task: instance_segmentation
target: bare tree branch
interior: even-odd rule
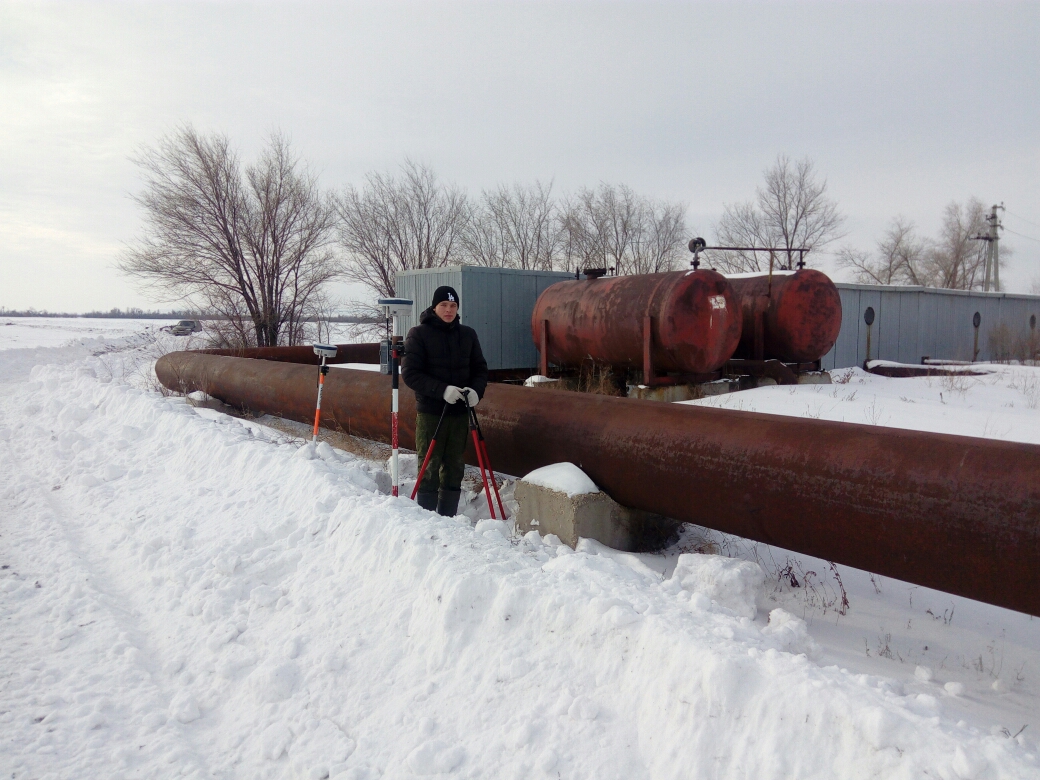
[[[244,345],[275,346],[285,337],[291,344],[310,298],[338,272],[330,250],[335,214],[330,198],[319,190],[316,178],[304,170],[284,136],[273,134],[257,163],[247,168],[244,175],[225,135],[202,136],[189,125],[141,152],[133,161],[145,172],[146,188],[133,199],[145,210],[146,234],[123,254],[120,269],[147,287],[161,288],[225,316],[224,337]]]
[[[638,195],[626,185],[601,184],[596,190],[582,189],[564,205],[560,219],[564,245],[564,255],[569,265],[615,268],[619,274],[654,273],[673,269],[679,264],[686,238],[685,204],[653,201]]]
[[[462,257],[461,238],[469,219],[469,205],[465,194],[459,188],[442,186],[430,168],[408,160],[403,166],[400,177],[377,173],[369,174],[363,191],[349,185],[338,200],[337,208],[340,219],[339,242],[348,254],[346,277],[364,284],[381,296],[395,295],[396,272],[410,269],[442,267],[455,257]]]
[[[845,217],[838,211],[836,202],[827,195],[827,182],[818,180],[814,164],[808,157],[793,163],[786,155],[779,155],[773,167],[764,172],[765,186],[758,189],[756,203],[725,204],[722,216],[715,226],[717,243],[724,246],[777,247],[785,250],[780,260],[783,266],[790,268],[798,258],[797,248],[818,249],[841,237]],[[711,261],[726,272],[764,271],[769,262],[769,254],[748,252],[716,252],[711,254]]]

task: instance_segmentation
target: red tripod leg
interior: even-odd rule
[[[485,440],[481,436],[480,443],[483,449],[483,457],[487,467],[498,505],[502,515],[503,520],[507,519],[507,515],[502,502],[497,484],[490,461]]]
[[[421,468],[418,474],[417,479],[410,498],[414,500],[417,493],[435,445],[437,436],[445,415],[447,407],[446,404],[442,411],[433,435]]]
[[[484,461],[476,429],[472,428],[472,436],[481,473],[484,489],[492,519],[497,519],[491,497],[491,492],[485,472]]]
[[[436,439],[432,438],[427,452],[417,477],[417,480],[410,497],[413,501],[417,493],[435,445]]]

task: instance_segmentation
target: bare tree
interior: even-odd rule
[[[369,174],[363,191],[349,185],[339,199],[337,207],[340,218],[339,241],[349,255],[345,275],[349,278],[361,282],[381,296],[395,295],[396,273],[404,270],[445,266],[456,255],[461,256],[461,238],[470,215],[466,195],[459,188],[442,186],[430,168],[409,160],[403,166],[399,177],[378,173]]]
[[[569,264],[613,268],[620,274],[653,273],[672,269],[679,261],[686,236],[684,204],[652,201],[638,195],[626,185],[601,184],[596,190],[583,189],[568,201],[561,214],[561,223],[564,240],[564,254]]]
[[[463,241],[467,256],[478,265],[530,269],[551,270],[558,256],[561,245],[561,233],[557,218],[557,208],[551,194],[552,184],[545,185],[537,181],[531,186],[515,184],[483,192],[480,201],[473,209]]]
[[[836,202],[827,195],[827,181],[819,181],[813,161],[808,158],[793,162],[785,155],[779,155],[773,167],[764,172],[764,187],[758,188],[756,202],[725,204],[722,216],[715,226],[717,245],[745,247],[777,247],[785,250],[781,263],[789,269],[798,258],[797,248],[819,249],[843,235],[844,216],[838,211]],[[711,261],[726,272],[764,271],[770,261],[767,253],[737,252],[712,252]]]
[[[301,164],[284,135],[273,134],[256,163],[243,171],[226,135],[203,136],[188,126],[160,140],[154,148],[147,148],[133,159],[145,174],[145,190],[133,198],[145,211],[145,236],[125,252],[120,263],[121,270],[147,286],[171,292],[224,317],[225,338],[240,345],[275,346],[285,337],[291,344],[311,300],[338,271],[330,246],[336,217],[330,198],[319,189],[317,181]]]
[[[845,246],[839,251],[837,259],[839,265],[853,270],[856,281],[868,284],[899,285],[924,285],[927,281],[924,265],[925,261],[932,249],[930,242],[917,236],[915,224],[903,217],[895,217],[883,237],[878,243],[876,256]]]
[[[674,270],[686,259],[687,230],[685,221],[686,205],[681,203],[671,203],[660,201],[645,201],[644,231],[635,243],[633,261],[629,267],[629,273],[657,273]]]

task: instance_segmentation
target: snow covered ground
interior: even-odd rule
[[[158,393],[148,368],[160,352],[188,343],[135,327],[109,334],[76,332],[82,321],[58,321],[64,328],[0,343],[0,776],[9,777],[407,778],[412,777],[694,778],[1038,778],[1040,620],[691,527],[663,554],[635,556],[584,541],[575,553],[549,537],[515,537],[501,521],[441,518],[386,494],[381,465],[323,445],[312,449],[271,428],[222,415]],[[755,390],[699,403],[1037,442],[1036,369],[998,367],[966,386],[938,379],[887,380],[853,370],[844,384]],[[699,583],[712,559],[681,554],[720,553],[763,564],[754,619],[721,591],[712,602]]]

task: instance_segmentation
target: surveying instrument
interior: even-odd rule
[[[321,358],[317,395],[316,411],[312,439],[312,443],[317,443],[319,428],[322,395],[324,380],[328,373],[329,369],[326,361],[337,356],[337,347],[333,345],[313,344],[313,352]]]
[[[400,361],[404,354],[403,337],[400,332],[401,328],[400,318],[411,313],[413,305],[413,300],[400,298],[384,298],[378,300],[377,304],[382,310],[386,324],[387,337],[381,341],[380,358],[381,372],[390,375],[392,380],[392,404],[391,408],[392,436],[391,472],[392,480],[392,495],[396,498],[399,494],[400,475],[399,468],[399,389]]]

